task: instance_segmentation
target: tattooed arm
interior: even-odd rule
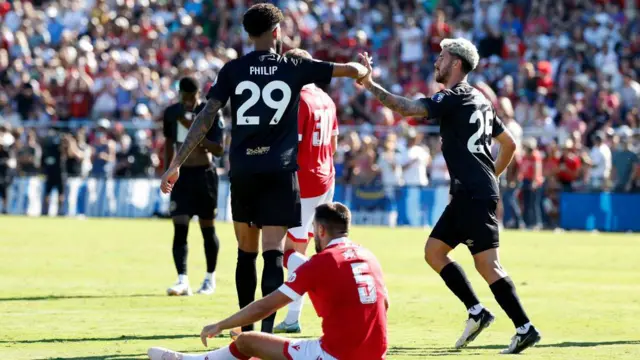
[[[190,128],[185,140],[173,159],[169,168],[174,169],[180,167],[195,148],[198,147],[202,140],[214,123],[218,110],[222,107],[222,103],[214,98],[210,98],[204,107],[195,118]]]
[[[415,116],[428,117],[428,109],[422,101],[418,100],[413,100],[400,96],[392,94],[373,81],[363,82],[363,86],[373,94],[383,105],[396,112],[404,116]]]

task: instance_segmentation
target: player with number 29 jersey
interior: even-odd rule
[[[333,63],[304,59],[292,59],[266,51],[254,51],[246,55],[231,61],[222,68],[215,83],[209,91],[207,98],[214,98],[224,104],[230,99],[232,116],[230,156],[230,176],[279,171],[297,171],[297,154],[298,138],[297,127],[300,92],[304,85],[315,83],[329,83],[332,77]]]
[[[452,88],[443,90],[432,96],[421,100],[428,109],[429,117],[440,120],[440,133],[442,140],[442,150],[451,178],[451,193],[465,195],[477,199],[499,199],[499,188],[495,171],[494,159],[491,153],[492,139],[505,131],[502,121],[498,118],[492,105],[483,94],[464,80]]]

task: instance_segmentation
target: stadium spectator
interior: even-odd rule
[[[606,191],[610,176],[612,164],[612,156],[611,151],[604,139],[605,135],[599,132],[594,135],[593,146],[590,152],[590,158],[592,162],[592,168],[590,172],[589,185],[590,190],[595,191]]]

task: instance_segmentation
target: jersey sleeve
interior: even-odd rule
[[[174,120],[173,122],[173,118],[171,115],[171,108],[166,108],[163,113],[163,134],[166,139],[170,139],[175,141],[176,137],[176,128]]]
[[[216,115],[216,117],[214,121],[214,125],[210,128],[206,135],[206,139],[214,143],[222,145],[225,125],[224,120],[222,115],[222,111],[219,111]]]
[[[315,256],[308,261],[301,265],[294,273],[290,275],[288,279],[278,290],[294,301],[302,297],[306,293],[314,289],[316,284],[315,275],[321,273],[321,257]]]
[[[492,128],[492,137],[496,137],[503,133],[505,130],[504,124],[500,118],[496,115],[494,110],[494,120]]]
[[[302,58],[297,60],[301,62],[298,64],[299,72],[302,78],[301,86],[313,83],[329,84],[332,78],[333,68],[334,67],[333,63],[315,60],[311,60]]]
[[[339,131],[337,115],[335,108],[334,108],[332,112],[333,122],[331,132],[332,136],[337,136],[339,135]]]
[[[304,137],[306,133],[306,127],[308,123],[310,118],[313,114],[311,112],[311,108],[307,103],[301,95],[299,106],[298,117],[298,142],[302,142]]]
[[[231,82],[229,72],[230,63],[226,63],[221,69],[214,83],[209,90],[206,97],[208,101],[213,98],[221,102],[223,107],[226,104],[231,94]]]
[[[447,112],[451,105],[453,101],[453,94],[445,90],[435,93],[431,98],[423,98],[419,100],[427,107],[428,113],[428,118],[433,119],[440,118],[444,116]]]

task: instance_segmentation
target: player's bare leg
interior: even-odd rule
[[[224,360],[249,359],[253,357],[261,359],[282,360],[287,360],[287,355],[284,354],[286,344],[292,340],[265,333],[253,332],[241,333],[231,345],[203,354],[184,354],[161,348],[152,348],[148,350],[148,355],[151,360]]]
[[[521,304],[513,283],[504,269],[500,264],[498,248],[493,248],[474,255],[474,260],[476,269],[489,285],[498,303],[513,322],[516,329],[516,333],[513,337],[509,346],[503,353],[519,353],[527,348],[535,345],[541,338],[540,334],[537,330],[530,322]]]
[[[288,270],[289,276],[295,272],[298,267],[309,259],[305,256],[309,241],[308,239],[294,239],[290,233],[289,233],[286,240],[285,247],[284,265]],[[274,333],[301,333],[301,328],[299,320],[304,301],[304,297],[302,297],[297,300],[289,304],[286,318],[274,328]]]
[[[257,279],[256,260],[258,255],[259,245],[260,229],[247,223],[234,222],[234,230],[238,244],[238,255],[235,276],[239,307],[243,308],[255,300],[255,293],[257,285]],[[242,328],[242,331],[249,331],[253,330],[253,324]]]
[[[470,283],[461,267],[454,261],[448,255],[453,249],[443,241],[435,238],[429,238],[425,247],[425,260],[441,277],[447,286],[464,304],[469,314],[463,333],[454,346],[457,348],[462,348],[472,341],[486,328],[493,322],[494,316],[486,309],[481,304],[473,290]]]
[[[263,226],[262,233],[262,242],[264,266],[262,276],[261,287],[263,297],[278,289],[284,282],[284,270],[283,266],[284,248],[287,228],[282,226]],[[272,333],[275,320],[276,312],[262,321],[262,332]]]
[[[167,294],[171,296],[188,296],[192,295],[192,291],[190,287],[187,271],[187,263],[188,249],[187,240],[190,218],[186,214],[172,217],[174,232],[172,250],[174,262],[178,275],[178,281],[174,285],[167,289]]]
[[[215,273],[217,265],[217,261],[219,250],[219,240],[216,233],[214,218],[210,219],[199,219],[200,228],[203,237],[204,249],[207,267],[206,274],[201,286],[197,292],[199,294],[209,295],[214,293],[216,288]],[[215,218],[215,213],[211,215]]]

